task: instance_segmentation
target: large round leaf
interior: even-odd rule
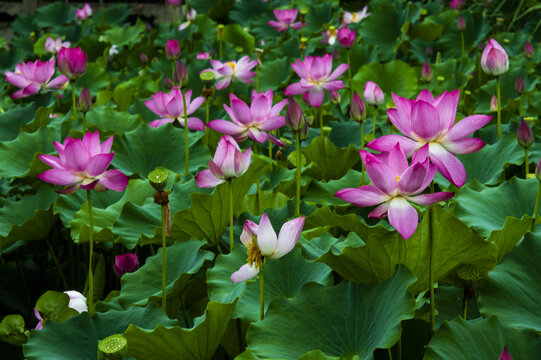
[[[400,60],[395,60],[385,63],[373,63],[365,65],[359,68],[358,72],[353,76],[353,90],[362,95],[366,81],[373,81],[378,85],[387,96],[387,100],[390,100],[391,92],[407,98],[413,97],[417,95],[418,77],[417,71],[412,67]]]
[[[272,302],[263,321],[252,324],[248,332],[248,349],[258,356],[266,358],[295,359],[307,352],[314,350],[320,350],[326,355],[350,358],[356,354],[361,360],[372,359],[375,348],[388,348],[394,345],[401,335],[400,321],[413,317],[415,302],[412,296],[408,293],[407,288],[414,280],[414,276],[405,268],[401,266],[392,278],[385,282],[374,286],[356,285],[346,280],[334,287],[324,287],[314,284],[307,285],[292,300],[281,298]]]

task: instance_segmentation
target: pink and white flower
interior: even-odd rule
[[[389,109],[387,113],[394,126],[405,136],[397,135],[386,135],[368,143],[366,147],[379,151],[389,152],[398,141],[408,157],[428,143],[428,155],[432,163],[436,164],[438,171],[449,181],[457,187],[463,186],[466,179],[466,172],[464,166],[454,154],[462,154],[474,152],[480,150],[485,144],[481,139],[467,137],[472,133],[482,127],[490,121],[492,117],[485,115],[471,115],[454,124],[459,96],[458,88],[452,92],[445,92],[435,99],[431,93],[425,88],[416,99],[406,99],[392,94],[396,108]]]
[[[58,157],[51,155],[39,155],[38,157],[46,164],[53,168],[46,171],[37,176],[40,180],[58,185],[70,186],[58,192],[64,194],[72,193],[81,188],[87,190],[105,191],[107,188],[119,192],[124,190],[128,183],[128,177],[118,170],[107,170],[107,169],[114,157],[114,152],[110,152],[113,141],[112,136],[100,144],[99,132],[97,131],[93,133],[87,132],[82,139],[75,139],[68,137],[65,140],[63,145],[55,141],[54,145],[58,153]]]
[[[347,188],[339,191],[334,195],[344,200],[361,207],[379,205],[367,216],[377,218],[382,218],[388,215],[390,224],[406,239],[412,236],[418,226],[418,215],[416,210],[409,202],[421,205],[427,205],[451,198],[455,194],[450,192],[440,192],[428,194],[421,194],[431,183],[436,173],[436,166],[427,159],[421,162],[413,161],[412,165],[408,166],[408,160],[398,142],[387,155],[376,155],[360,149],[360,154],[369,177],[374,185],[366,185],[356,188]]]
[[[252,93],[252,102],[250,107],[248,105],[233,94],[230,94],[230,101],[231,107],[224,104],[224,108],[233,122],[221,119],[211,121],[206,125],[212,129],[222,133],[231,135],[239,142],[246,140],[248,137],[254,141],[261,143],[268,139],[273,143],[279,146],[284,146],[283,142],[268,133],[270,131],[275,130],[285,125],[285,117],[279,115],[280,111],[285,107],[287,100],[286,98],[273,106],[273,92],[269,90],[265,92],[258,93],[254,90]]]
[[[183,128],[185,125],[185,120],[184,107],[181,90],[175,87],[171,90],[169,94],[163,92],[159,92],[152,96],[152,99],[144,102],[147,107],[161,118],[148,123],[150,127],[158,127],[168,123],[178,122]],[[204,103],[205,99],[202,97],[198,97],[192,100],[191,101],[192,90],[188,90],[185,94],[186,99],[187,115],[188,116],[192,114]],[[188,117],[188,129],[193,130],[203,131],[205,127],[204,123],[197,117]]]
[[[275,9],[273,11],[275,16],[278,21],[273,21],[275,20],[268,21],[268,25],[272,26],[274,28],[279,32],[285,31],[290,27],[296,30],[300,30],[303,25],[301,21],[295,22],[299,9]]]
[[[308,99],[312,107],[319,107],[323,103],[324,97],[324,90],[338,90],[344,87],[343,81],[336,79],[340,76],[348,69],[349,65],[345,64],[341,64],[332,72],[332,54],[326,54],[322,57],[314,56],[307,56],[303,62],[299,58],[291,65],[294,70],[300,77],[300,82],[289,85],[283,93],[288,96],[307,93]]]
[[[61,37],[58,37],[55,41],[52,37],[48,36],[44,44],[45,49],[50,53],[51,53],[55,54],[59,52],[62,47],[69,48],[71,44],[69,41],[63,42]]]
[[[372,81],[366,81],[363,91],[363,96],[366,102],[370,105],[375,106],[379,106],[383,104],[384,100],[384,94],[380,87],[376,83]]]
[[[81,21],[86,19],[91,16],[93,12],[92,9],[88,3],[85,3],[83,7],[80,9],[76,9],[76,13],[75,13],[77,20]]]
[[[189,27],[192,22],[196,19],[197,13],[195,9],[191,8],[188,12],[186,16],[187,17],[187,21],[179,25],[178,30],[181,31]]]
[[[223,63],[218,60],[209,60],[212,68],[206,69],[200,72],[210,71],[214,72],[217,81],[216,85],[216,89],[219,90],[226,88],[230,84],[233,79],[237,79],[242,82],[249,84],[253,83],[252,79],[256,74],[250,70],[258,64],[258,60],[250,61],[249,56],[244,56],[236,62],[235,61],[231,61]]]
[[[248,262],[237,271],[231,275],[232,282],[237,283],[253,278],[258,274],[263,265],[266,258],[271,259],[277,259],[289,253],[295,246],[301,234],[305,220],[304,216],[289,221],[283,224],[278,236],[276,234],[266,213],[265,212],[262,216],[258,225],[249,220],[245,221],[243,231],[240,238],[242,243],[248,248]]]
[[[42,63],[39,59],[34,62],[29,61],[26,63],[17,64],[14,72],[5,71],[6,81],[21,89],[15,92],[12,96],[13,99],[23,98],[38,93],[42,89],[60,89],[65,87],[69,80],[66,76],[61,75],[51,80],[51,78],[54,74],[55,70],[55,59],[53,58],[48,61]]]
[[[362,10],[363,11],[355,12],[351,13],[346,11],[344,14],[343,19],[343,24],[345,25],[353,23],[358,23],[368,17],[371,13],[367,12],[367,6],[364,6]]]

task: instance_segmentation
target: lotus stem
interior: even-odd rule
[[[430,302],[430,325],[431,337],[435,331],[435,301],[434,290],[433,267],[434,250],[433,227],[433,205],[429,205],[427,212],[429,229],[429,275]]]
[[[272,142],[269,141],[269,152],[268,154],[271,165],[271,171],[272,171],[274,163],[273,160],[272,146]],[[272,131],[269,131],[269,133],[272,133]]]
[[[76,82],[72,81],[72,97],[73,115],[73,121],[76,121],[77,119],[77,114],[76,109],[77,111],[76,104],[76,100],[75,87],[75,83]],[[83,130],[84,132],[84,129]]]
[[[219,39],[219,56],[221,60],[223,58],[223,54],[222,50],[223,46],[222,47],[223,41],[223,36],[220,36]]]
[[[467,287],[466,286],[464,290],[463,301],[463,313],[462,315],[464,320],[467,320],[467,314],[468,298],[469,288]]]
[[[295,213],[296,217],[300,216],[300,195],[301,173],[301,169],[302,165],[301,160],[301,146],[300,135],[299,131],[295,131],[296,145],[296,160],[297,158],[296,164],[297,168],[296,175],[296,200]]]
[[[166,293],[166,246],[167,248],[166,239],[166,220],[167,222],[166,215],[166,205],[162,204],[161,206],[162,228],[162,267],[162,311],[166,314],[166,302],[167,298]]]
[[[525,179],[529,178],[528,177],[529,171],[529,164],[528,149],[526,146],[524,149],[525,156],[524,154],[524,159],[525,175]]]
[[[518,107],[519,112],[519,116],[522,116],[523,114],[523,98],[522,93],[519,98],[519,109]]]
[[[497,140],[499,141],[501,137],[501,95],[500,82],[500,78],[499,75],[496,79],[497,85]]]
[[[209,114],[210,110],[209,108],[210,102],[210,98],[211,97],[207,98],[205,102],[206,112],[206,120],[205,124],[208,124],[209,122]],[[208,146],[208,131],[206,126],[205,129],[205,142]]]
[[[263,320],[264,318],[264,276],[263,265],[260,270],[259,276],[260,282],[260,320]]]
[[[537,195],[536,200],[532,222],[532,227],[531,231],[533,232],[535,231],[537,215],[538,213],[541,195],[541,181],[540,181]]]
[[[48,238],[46,238],[46,243],[49,249],[51,256],[60,276],[64,286],[65,290],[69,290],[68,283],[66,278],[63,272],[61,265],[58,260],[58,259],[55,254],[54,250],[50,243]]]
[[[348,72],[348,77],[350,93],[350,101],[353,97],[353,92],[352,83],[351,70],[350,51],[350,49],[347,49],[346,52],[347,56]]]
[[[464,35],[464,31],[459,32],[461,33],[461,43],[462,57],[464,60],[465,56],[465,52]]]
[[[83,115],[83,119],[82,124],[83,133],[85,132],[87,127],[86,126],[86,114],[84,111]]]
[[[320,121],[320,135],[322,142],[321,155],[322,159],[321,164],[321,169],[322,181],[325,182],[325,155],[326,157],[325,150],[325,140],[323,128],[323,113],[321,108],[318,109]]]
[[[364,136],[363,123],[362,121],[359,123],[360,127],[360,141],[361,145],[360,150],[364,150]],[[364,162],[361,161],[361,166],[362,180],[361,184],[364,185],[365,183],[365,177]]]
[[[377,106],[375,106],[374,109],[373,126],[372,137],[375,138],[376,123],[377,117]]]
[[[234,224],[233,223],[233,217],[234,213],[233,208],[233,190],[232,181],[230,180],[228,181],[229,187],[229,210],[230,230],[230,254],[233,250],[234,235],[233,228]]]
[[[89,217],[90,232],[89,233],[89,257],[88,288],[89,289],[87,298],[89,314],[93,316],[95,312],[94,307],[94,296],[93,265],[93,258],[94,246],[93,242],[94,222],[92,205],[92,201],[91,190],[87,190],[87,197]]]
[[[185,144],[185,177],[187,177],[189,173],[189,154],[188,133],[188,125],[187,110],[185,93],[183,88],[181,88],[181,92],[183,103],[184,122]]]
[[[262,212],[262,204],[261,195],[260,182],[260,178],[258,177],[256,181],[256,188],[257,188],[256,192],[257,200],[258,214],[261,214]],[[254,142],[254,151],[255,155],[258,155],[258,149],[257,142]]]

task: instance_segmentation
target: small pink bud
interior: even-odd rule
[[[356,39],[356,35],[355,31],[350,29],[347,27],[343,27],[338,30],[337,34],[337,38],[340,45],[345,48],[351,48],[355,43]]]
[[[341,98],[339,92],[335,90],[330,90],[330,98],[332,103],[336,104],[340,103]]]
[[[360,122],[361,122],[366,118],[367,114],[366,108],[361,98],[358,94],[357,92],[354,92],[350,106],[350,115],[355,121]]]
[[[425,62],[422,68],[421,76],[423,80],[423,81],[428,82],[432,79],[432,71],[428,62]]]
[[[174,85],[171,79],[167,77],[167,78],[164,79],[164,86],[165,88],[170,90],[172,89]]]
[[[541,158],[537,164],[535,171],[535,175],[540,182],[541,180]]]
[[[188,11],[187,16],[187,20],[190,21],[194,21],[196,18],[197,13],[195,9],[192,8]]]
[[[171,39],[167,41],[165,48],[166,55],[168,59],[173,60],[177,60],[180,56],[180,46],[178,40],[174,39]]]
[[[459,16],[457,20],[457,28],[459,31],[463,31],[466,27],[466,24],[462,16]]]
[[[460,10],[463,6],[463,0],[452,0],[450,3],[449,8],[455,10]]]
[[[531,59],[533,56],[534,51],[532,46],[530,42],[528,41],[526,41],[523,51],[524,51],[524,56],[529,59]]]
[[[173,83],[181,88],[185,86],[188,82],[189,78],[187,69],[182,60],[178,59],[176,63],[174,72],[173,73]]]
[[[515,88],[516,92],[520,95],[521,94],[525,91],[525,85],[523,79],[519,76],[517,76],[515,84]]]
[[[491,99],[490,106],[490,112],[496,112],[498,109],[498,101],[496,96],[494,94]]]
[[[521,119],[521,121],[518,127],[517,134],[516,134],[519,145],[525,148],[528,148],[533,144],[534,140],[533,133],[530,127],[524,119]]]
[[[505,347],[504,347],[501,354],[500,355],[498,359],[499,360],[513,360],[513,359],[510,354],[507,348]]]
[[[292,96],[288,100],[288,106],[285,117],[285,122],[288,127],[293,131],[299,131],[304,127],[306,122],[305,117],[299,105]]]
[[[147,64],[148,62],[148,58],[146,54],[144,53],[140,53],[140,60],[143,65]]]
[[[67,77],[72,80],[77,78],[84,74],[86,70],[87,62],[87,54],[82,51],[80,47],[74,48],[68,48],[62,47],[58,54],[58,65],[61,72]]]
[[[88,112],[90,109],[92,105],[92,98],[86,86],[85,84],[82,90],[78,102],[78,106],[80,111],[84,113]]]
[[[363,96],[363,97],[368,104],[374,106],[379,106],[383,104],[384,99],[384,95],[381,89],[375,82],[371,81],[367,81],[364,87]]]
[[[113,269],[117,277],[121,278],[123,274],[135,272],[139,267],[139,261],[136,253],[128,253],[121,255],[116,255],[115,259],[115,263]]]

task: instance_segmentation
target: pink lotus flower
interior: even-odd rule
[[[58,153],[58,157],[51,155],[39,155],[40,160],[53,168],[38,175],[38,178],[43,181],[58,185],[70,186],[58,192],[64,194],[72,193],[81,188],[88,190],[105,191],[107,188],[115,191],[123,191],[126,187],[128,183],[128,177],[118,170],[106,170],[113,159],[114,153],[110,152],[113,140],[112,136],[101,144],[98,131],[95,133],[87,132],[82,139],[75,139],[68,137],[65,140],[63,145],[55,141],[54,145]]]
[[[162,92],[152,95],[152,99],[144,102],[147,107],[156,114],[162,118],[149,123],[149,126],[156,127],[169,123],[177,122],[183,127],[185,126],[184,119],[184,106],[181,91],[176,87],[171,90],[169,94]],[[191,115],[204,103],[205,99],[202,97],[198,97],[191,101],[192,90],[185,92],[187,111],[187,115]],[[204,124],[199,118],[193,117],[188,117],[188,129],[203,131],[204,129]]]
[[[202,53],[198,53],[196,57],[197,60],[205,60],[210,58],[210,54],[206,52],[200,52]]]
[[[123,274],[127,273],[131,273],[135,271],[139,268],[139,262],[138,257],[136,253],[128,253],[121,255],[115,255],[115,263],[113,266],[113,270],[117,277],[121,278]]]
[[[230,101],[231,107],[224,104],[224,108],[233,122],[231,122],[221,119],[211,121],[206,125],[212,129],[222,133],[231,135],[239,142],[246,140],[248,137],[254,141],[261,143],[268,139],[273,143],[279,146],[285,146],[280,140],[268,133],[268,131],[277,129],[285,125],[285,120],[284,116],[279,116],[280,111],[286,106],[287,98],[273,106],[273,92],[270,90],[259,93],[252,91],[252,102],[250,108],[248,105],[233,94],[230,94]]]
[[[358,93],[354,91],[350,106],[350,115],[355,121],[360,122],[361,122],[366,118],[367,114],[366,108],[362,100],[358,94]]]
[[[283,93],[288,96],[306,93],[310,104],[314,107],[319,107],[323,103],[324,97],[324,90],[338,90],[344,87],[343,81],[336,79],[348,69],[349,65],[345,64],[340,64],[331,74],[332,68],[332,54],[327,54],[322,57],[314,56],[307,56],[304,61],[297,59],[291,66],[301,79],[300,82],[289,85]]]
[[[421,162],[413,161],[412,165],[408,166],[408,161],[399,143],[397,143],[387,155],[376,155],[360,149],[360,154],[369,177],[374,185],[365,185],[358,188],[347,188],[339,191],[334,195],[341,199],[362,207],[379,205],[367,216],[377,218],[382,218],[388,215],[390,224],[406,239],[412,236],[418,226],[418,215],[416,210],[409,202],[424,205],[428,205],[451,198],[455,193],[441,192],[429,194],[421,194],[431,183],[436,173],[436,166],[427,159]]]
[[[252,84],[253,82],[252,77],[256,76],[255,72],[249,71],[258,64],[257,60],[251,61],[250,60],[249,56],[243,56],[238,62],[232,61],[224,63],[217,60],[209,60],[212,68],[206,69],[200,72],[210,71],[214,72],[217,81],[216,85],[216,89],[219,90],[226,88],[234,78],[235,78],[244,83]]]
[[[339,29],[337,33],[337,37],[339,44],[343,47],[347,48],[351,48],[355,43],[356,39],[356,35],[355,31],[350,29],[347,27],[343,27]]]
[[[290,27],[296,30],[298,30],[303,26],[302,22],[294,22],[298,14],[299,9],[275,9],[273,11],[275,16],[278,21],[273,21],[275,20],[268,21],[268,25],[272,26],[274,28],[279,32],[285,31]]]
[[[42,88],[47,89],[59,89],[65,87],[69,80],[66,76],[62,75],[50,80],[55,71],[55,59],[53,58],[48,61],[42,63],[39,59],[34,62],[29,61],[26,63],[16,64],[15,72],[5,71],[6,81],[21,89],[15,92],[12,96],[13,99],[23,98],[38,93]]]
[[[378,106],[382,105],[384,100],[384,96],[383,92],[379,86],[375,82],[371,81],[366,81],[363,91],[363,96],[366,102],[370,105],[374,106]]]
[[[289,221],[283,224],[278,236],[276,234],[266,213],[261,216],[259,226],[250,220],[246,220],[240,237],[241,241],[248,250],[248,262],[237,271],[231,275],[232,282],[237,283],[253,278],[258,274],[263,265],[265,258],[273,259],[277,259],[289,253],[295,246],[301,234],[305,220],[304,216]],[[253,241],[255,237],[258,241]]]
[[[44,49],[50,53],[57,54],[62,47],[69,48],[71,44],[69,41],[63,42],[61,37],[58,37],[56,41],[51,37],[49,35],[46,40],[44,44]]]
[[[83,7],[80,9],[76,9],[76,13],[75,13],[77,20],[79,20],[81,21],[86,19],[92,15],[92,9],[88,3],[85,3]]]
[[[392,94],[396,108],[389,109],[387,113],[394,126],[406,136],[396,135],[386,135],[368,143],[366,147],[379,151],[390,151],[398,141],[408,157],[428,143],[428,155],[432,163],[436,164],[437,168],[444,177],[458,187],[464,186],[466,178],[466,172],[463,165],[454,154],[463,154],[478,151],[486,144],[478,138],[468,138],[469,135],[489,122],[492,117],[484,115],[473,115],[463,119],[454,126],[459,94],[459,89],[449,92],[445,92],[435,99],[431,93],[425,89],[419,95],[416,100],[403,98]]]
[[[62,47],[58,54],[58,65],[61,72],[71,80],[75,79],[79,77],[85,73],[87,64],[87,54],[82,51],[80,47],[74,48],[68,48]]]
[[[165,46],[165,52],[168,59],[173,60],[177,59],[180,55],[180,48],[179,41],[175,39],[171,39],[169,40],[168,40]]]
[[[509,59],[508,55],[503,47],[494,39],[490,39],[485,48],[482,55],[481,60],[481,66],[484,72],[491,75],[497,76],[502,74],[508,71],[509,67]]]
[[[195,177],[196,184],[201,188],[209,188],[225,182],[230,179],[239,177],[245,173],[249,167],[251,160],[251,149],[249,148],[243,153],[235,140],[230,135],[223,135],[219,142],[213,160],[209,160],[209,168],[198,173]]]
[[[364,6],[362,10],[362,11],[352,13],[346,11],[344,14],[343,20],[343,24],[345,25],[353,23],[358,23],[368,17],[371,13],[367,13],[367,6]]]

